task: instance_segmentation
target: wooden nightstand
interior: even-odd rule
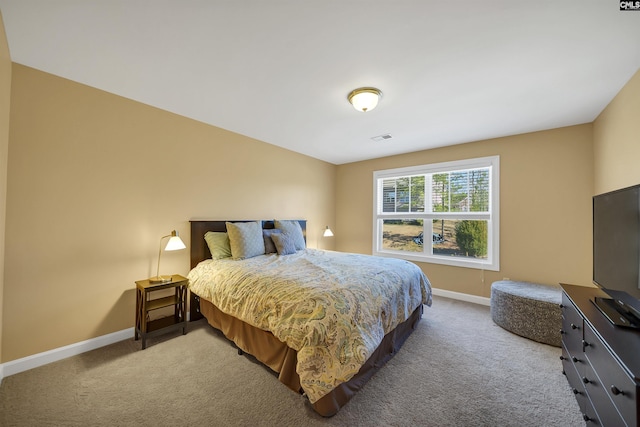
[[[183,335],[186,334],[187,319],[186,316],[186,300],[188,279],[180,275],[172,275],[172,281],[164,283],[150,283],[148,279],[136,281],[136,307],[135,340],[142,337],[142,349],[146,349],[146,338],[170,331],[182,328]],[[175,307],[173,316],[168,316],[153,320],[149,320],[149,311],[171,306]],[[154,292],[172,288],[175,290],[173,295],[166,296],[152,299],[150,295]]]

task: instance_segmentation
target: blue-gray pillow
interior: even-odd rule
[[[296,253],[296,249],[295,244],[293,240],[289,234],[283,233],[272,233],[271,237],[277,250],[278,255],[287,255]]]
[[[264,229],[263,232],[263,236],[265,247],[265,254],[274,253],[278,252],[273,241],[271,237],[273,233],[274,234],[280,234],[281,232],[280,230],[276,229]]]
[[[233,259],[243,259],[265,254],[264,238],[263,240],[261,222],[226,222],[227,231],[229,238],[231,251]]]
[[[227,233],[223,232],[210,232],[205,233],[204,238],[208,246],[213,259],[219,259],[231,257],[232,255],[229,238]]]
[[[294,220],[275,220],[275,228],[281,230],[283,234],[287,234],[290,236],[294,243],[296,250],[301,250],[305,249],[306,245],[303,234],[302,229],[298,221]]]

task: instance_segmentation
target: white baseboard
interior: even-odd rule
[[[469,302],[482,305],[490,306],[490,298],[461,293],[457,292],[440,289],[432,288],[433,295]]]
[[[134,333],[134,328],[127,329],[73,344],[11,361],[0,365],[0,383],[5,376],[9,376],[70,357],[76,355],[131,338]],[[476,296],[442,289],[432,288],[433,295],[489,306],[490,302],[490,298]]]
[[[0,365],[0,382],[6,376],[10,376],[25,371],[57,361],[89,351],[121,341],[132,338],[134,334],[134,328],[129,328],[124,330],[101,336],[77,343],[11,361],[5,363]]]

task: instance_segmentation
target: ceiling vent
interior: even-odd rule
[[[377,136],[370,138],[374,141],[378,142],[392,139],[392,135],[390,134],[385,134]]]

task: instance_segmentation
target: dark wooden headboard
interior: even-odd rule
[[[253,220],[190,220],[191,228],[190,268],[194,268],[201,261],[211,258],[211,254],[204,238],[207,231],[222,232],[226,232],[226,222],[250,222]],[[274,220],[261,220],[263,229],[274,229]],[[306,241],[306,220],[297,220],[300,224]]]
[[[203,236],[209,231],[220,232],[226,232],[226,222],[250,222],[253,220],[191,220],[190,268],[194,268],[199,263],[204,260],[211,258],[211,253]],[[190,292],[190,320],[194,321],[204,317],[200,314],[199,305],[199,297]],[[263,229],[274,229],[274,220],[261,220]],[[306,220],[298,220],[301,226],[306,241]]]

